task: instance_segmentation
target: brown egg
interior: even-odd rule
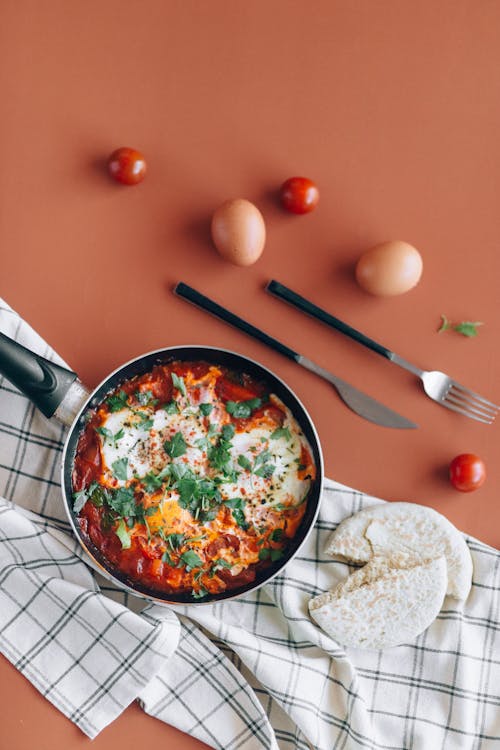
[[[355,272],[357,282],[364,290],[374,295],[385,296],[390,296],[402,294],[413,288],[419,281],[422,273],[423,265],[421,256],[417,249],[404,241],[390,241],[378,245],[366,251],[358,260]]]
[[[214,213],[211,224],[211,233],[213,241],[220,255],[227,260],[237,265],[246,266],[253,264],[261,255],[265,244],[266,232],[264,220],[261,213],[255,205],[244,199],[234,199],[223,203]]]

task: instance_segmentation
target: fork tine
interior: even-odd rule
[[[452,403],[448,398],[445,398],[439,402],[447,408],[470,418],[478,421],[483,423],[490,424],[493,422],[493,418],[485,418],[472,413],[471,411],[466,409],[460,408]]]
[[[457,398],[452,394],[448,393],[444,398],[444,402],[448,401],[452,403],[461,408],[464,412],[474,414],[485,419],[491,424],[494,420],[496,415],[493,413],[480,410],[473,405],[461,399]]]
[[[451,381],[451,387],[456,389],[466,395],[481,403],[485,406],[492,408],[496,411],[500,410],[500,406],[497,405],[474,392],[459,383],[455,381]]]
[[[479,412],[489,416],[495,417],[499,411],[493,407],[488,406],[481,402],[477,401],[452,385],[444,396],[452,395],[456,399],[461,401],[466,408],[473,408]]]

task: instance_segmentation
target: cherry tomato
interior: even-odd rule
[[[486,478],[486,468],[484,463],[481,458],[473,454],[466,453],[456,456],[451,462],[449,468],[449,473],[450,481],[457,490],[464,492],[469,492],[478,489],[484,482]]]
[[[312,211],[318,203],[319,199],[319,192],[317,187],[310,179],[303,177],[293,177],[286,180],[281,187],[280,192],[281,201],[284,208],[293,213],[298,214],[303,214]]]
[[[146,173],[146,162],[144,157],[139,151],[125,146],[114,151],[110,156],[108,160],[108,168],[109,172],[114,179],[123,184],[129,185],[133,185],[137,184],[143,180]]]

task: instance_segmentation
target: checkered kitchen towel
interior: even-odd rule
[[[171,609],[145,603],[116,590],[90,571],[65,519],[59,486],[59,464],[65,429],[45,418],[7,382],[0,379],[0,540],[0,651],[58,708],[92,738],[136,698],[146,712],[222,750],[311,750],[378,748],[413,750],[500,748],[500,553],[475,540],[467,538],[474,562],[474,582],[466,604],[447,598],[438,619],[415,642],[383,651],[344,650],[312,623],[306,610],[309,598],[331,588],[349,569],[323,555],[326,539],[344,517],[379,501],[327,480],[317,525],[297,558],[270,585],[234,601],[212,605]],[[0,299],[0,329],[41,354],[57,359],[44,342]]]

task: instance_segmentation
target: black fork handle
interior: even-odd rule
[[[329,313],[277,281],[271,280],[267,286],[267,291],[324,323],[380,355],[390,360],[395,356],[393,352],[385,347]]]

